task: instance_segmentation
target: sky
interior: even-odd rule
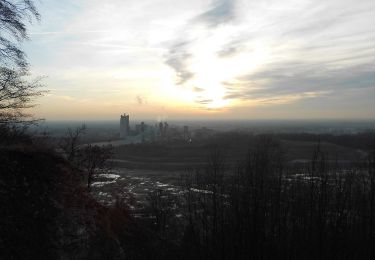
[[[41,0],[37,2],[42,20],[29,26],[30,40],[23,45],[30,61],[32,76],[42,76],[48,94],[37,100],[36,115],[51,120],[106,120],[118,119],[120,114],[127,113],[133,118],[144,119],[308,119],[328,118],[349,119],[375,119],[375,1],[370,0],[138,0]]]

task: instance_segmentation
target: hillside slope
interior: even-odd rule
[[[0,259],[149,259],[152,251],[144,232],[129,216],[125,206],[118,202],[113,208],[106,208],[96,202],[85,189],[80,180],[80,172],[74,169],[63,159],[56,155],[50,150],[36,148],[31,145],[21,146],[0,147]]]

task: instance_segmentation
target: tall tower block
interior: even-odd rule
[[[129,123],[129,115],[125,114],[120,116],[120,138],[126,138],[129,134],[130,130]]]

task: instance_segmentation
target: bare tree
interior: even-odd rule
[[[30,122],[34,121],[31,114],[27,113],[25,109],[31,108],[36,105],[32,103],[35,98],[42,95],[45,91],[40,90],[41,86],[40,82],[40,78],[33,81],[29,81],[26,79],[27,75],[27,71],[23,70],[14,70],[3,67],[0,67],[0,124],[13,123]]]
[[[59,147],[61,148],[65,155],[67,160],[73,165],[84,172],[87,176],[87,185],[89,192],[90,190],[92,181],[95,174],[99,172],[109,168],[108,160],[112,157],[113,151],[112,146],[100,146],[88,144],[83,144],[81,140],[82,136],[86,133],[87,128],[85,124],[74,129],[68,127],[66,134],[60,141]]]
[[[64,137],[60,140],[60,144],[59,145],[61,149],[62,149],[66,156],[66,157],[71,163],[76,164],[77,157],[81,139],[82,135],[86,132],[87,129],[85,124],[83,124],[83,125],[74,129],[69,128],[66,133]]]
[[[40,78],[33,81],[29,81],[28,66],[25,54],[20,47],[20,43],[28,38],[26,23],[30,23],[34,20],[39,20],[39,15],[32,0],[0,0],[0,124],[16,123],[33,122],[31,114],[26,113],[25,109],[33,107],[32,101],[45,92],[39,90],[41,89]]]
[[[15,65],[22,68],[27,68],[27,63],[25,58],[25,54],[20,48],[18,44],[28,38],[26,23],[31,23],[33,19],[39,20],[40,16],[35,7],[33,0],[0,0],[0,66],[13,67]]]
[[[80,168],[86,172],[87,176],[87,187],[90,192],[91,188],[91,185],[94,175],[103,170],[107,168],[108,164],[108,160],[112,157],[113,152],[111,146],[106,146],[102,147],[94,145],[87,145],[79,150],[79,164]]]

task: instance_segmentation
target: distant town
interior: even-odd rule
[[[180,126],[173,126],[169,125],[167,121],[161,121],[157,123],[153,124],[148,124],[142,121],[141,123],[137,124],[133,127],[131,127],[130,118],[130,114],[124,114],[120,116],[120,139],[125,141],[128,143],[159,142],[182,140],[188,142],[192,142],[192,138],[203,138],[211,136],[214,132],[214,130],[204,127],[198,129],[190,130],[188,125]]]

